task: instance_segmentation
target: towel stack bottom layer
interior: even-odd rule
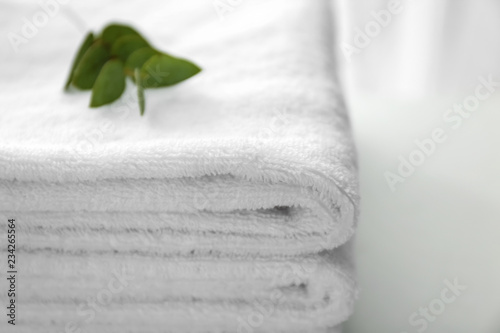
[[[64,331],[65,327],[72,327],[73,331],[122,332],[324,332],[347,318],[351,311],[355,289],[350,264],[346,257],[348,251],[339,249],[314,256],[307,256],[284,260],[259,258],[169,257],[111,254],[60,254],[50,250],[18,254],[23,258],[17,269],[23,274],[18,287],[22,292],[18,299],[21,309],[18,327],[40,331],[55,332]]]
[[[9,291],[13,282],[0,278],[1,304],[16,303],[15,327],[2,319],[0,332],[74,332],[167,333],[340,332],[342,323],[351,315],[357,293],[351,247],[358,213],[357,167],[348,116],[337,81],[333,45],[330,0],[254,0],[241,3],[231,2],[232,10],[212,1],[129,1],[109,0],[104,10],[100,0],[59,4],[59,15],[54,15],[43,29],[15,52],[12,45],[0,46],[9,52],[0,52],[0,106],[0,244],[15,230],[15,297]],[[99,30],[112,19],[134,25],[159,49],[190,58],[204,69],[200,74],[174,87],[146,90],[146,116],[140,117],[131,81],[121,100],[98,109],[88,109],[88,92],[61,90],[73,54],[83,34],[77,21]],[[21,18],[41,9],[28,1],[10,1],[8,10],[0,12],[0,27],[6,31],[18,31]],[[1,247],[4,258],[11,254],[6,246]],[[10,228],[7,219],[14,219],[15,228]]]

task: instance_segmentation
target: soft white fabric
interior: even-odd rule
[[[219,20],[215,8],[195,1],[189,15],[197,18],[196,23],[176,24],[159,16],[156,6],[139,3],[120,4],[112,11],[117,20],[127,21],[129,13],[134,13],[134,24],[160,48],[188,57],[203,66],[203,73],[175,87],[148,91],[146,117],[140,118],[135,102],[129,100],[134,94],[132,84],[121,102],[98,109],[88,109],[89,94],[85,92],[63,94],[62,85],[81,33],[69,29],[65,17],[56,17],[28,43],[19,46],[19,53],[7,55],[0,63],[0,69],[15,80],[2,80],[0,100],[3,110],[0,114],[0,211],[79,211],[83,223],[101,220],[101,213],[110,212],[109,219],[122,220],[123,216],[116,212],[152,212],[149,216],[133,217],[143,226],[152,221],[176,232],[187,231],[175,216],[164,218],[154,215],[160,212],[194,213],[203,210],[215,213],[204,228],[215,235],[223,235],[227,248],[240,241],[239,236],[263,235],[257,240],[264,252],[298,254],[333,248],[347,241],[354,231],[357,200],[354,155],[346,114],[336,80],[331,50],[330,21],[327,1],[258,1],[243,5],[224,21]],[[94,22],[97,31],[110,17],[90,10],[95,3],[73,4],[79,15]],[[293,215],[260,214],[258,210],[271,210],[276,206],[295,207]],[[255,226],[243,232],[240,226],[251,219]],[[124,228],[110,222],[102,225],[105,230]],[[40,213],[31,224],[54,217]],[[162,13],[177,8],[175,3],[165,3]],[[297,215],[307,215],[297,228]],[[251,240],[247,247],[260,251]],[[199,240],[198,235],[192,235],[193,243]],[[226,223],[229,213],[233,222]]]
[[[0,56],[0,69],[5,79],[0,79],[0,213],[19,220],[19,249],[24,261],[23,273],[32,286],[24,295],[24,325],[36,325],[47,329],[64,323],[75,309],[65,305],[78,304],[116,268],[137,267],[151,281],[142,282],[111,305],[109,313],[95,319],[93,331],[146,332],[164,323],[174,332],[234,332],[237,317],[251,314],[248,305],[277,289],[289,296],[263,326],[262,332],[322,332],[340,323],[351,313],[355,290],[348,248],[341,247],[354,233],[358,204],[355,157],[348,120],[337,81],[332,53],[330,10],[327,0],[260,0],[241,3],[220,18],[213,2],[200,0],[182,2],[107,1],[108,10],[98,11],[103,2],[95,0],[61,5],[60,13],[15,53],[9,45]],[[63,93],[62,88],[70,62],[83,34],[68,23],[77,16],[96,31],[111,20],[131,22],[159,48],[192,60],[204,68],[201,74],[175,87],[146,91],[147,114],[140,118],[132,83],[118,103],[97,109],[88,109],[89,92]],[[310,259],[320,262],[319,268],[304,275],[299,284],[273,283],[276,272],[292,262],[301,263]],[[37,4],[9,4],[11,15],[2,14],[1,26],[10,31],[20,30],[17,18],[36,9]],[[187,267],[193,268],[183,279],[158,273],[180,274]],[[216,278],[207,278],[221,267],[226,270]],[[0,233],[5,236],[5,225],[1,225]],[[203,282],[196,289],[196,277]],[[174,299],[183,296],[182,305]],[[123,321],[125,326],[112,326]]]
[[[230,258],[196,257],[146,257],[139,255],[62,255],[49,250],[24,255],[19,269],[25,274],[19,286],[22,291],[18,302],[23,305],[22,322],[40,329],[63,327],[67,322],[74,322],[80,329],[97,332],[104,327],[111,327],[112,323],[127,322],[124,332],[158,332],[158,327],[170,327],[172,332],[206,332],[207,328],[217,328],[208,331],[247,332],[254,330],[260,332],[327,332],[325,328],[332,327],[345,320],[351,312],[356,291],[348,252],[342,247],[331,252],[288,260],[278,260],[272,261],[261,258]],[[92,316],[89,300],[103,309]],[[44,314],[59,312],[57,316]]]

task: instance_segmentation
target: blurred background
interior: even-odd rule
[[[339,33],[336,49],[360,158],[362,207],[357,244],[358,273],[362,292],[354,315],[346,326],[346,332],[402,333],[423,332],[458,332],[496,333],[500,332],[500,169],[500,85],[492,86],[488,96],[476,96],[486,88],[479,77],[500,83],[500,2],[492,0],[355,0],[332,0],[336,4],[335,23]],[[417,164],[412,174],[400,178],[392,189],[386,178],[388,172],[397,176],[402,159],[409,161],[411,156]],[[462,288],[452,300],[448,300],[449,284],[456,282]],[[427,142],[428,154],[420,161],[419,147],[415,142]],[[432,144],[428,141],[437,128],[446,139]]]

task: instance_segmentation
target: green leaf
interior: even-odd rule
[[[103,44],[99,40],[90,46],[90,47],[84,54],[81,60],[78,64],[75,70],[72,83],[78,88],[85,90],[92,88],[103,66],[110,57],[109,53]]]
[[[102,68],[93,87],[90,107],[98,107],[113,102],[121,96],[125,89],[125,79],[123,62],[117,59],[109,60]]]
[[[73,61],[71,69],[67,80],[64,88],[66,91],[69,87],[73,78],[75,70],[80,61],[85,53],[90,47],[94,40],[94,36],[92,32],[91,32],[89,33],[88,33],[80,47]]]
[[[159,54],[159,52],[149,47],[143,47],[133,52],[128,58],[125,64],[125,70],[126,74],[134,78],[135,81],[135,69],[137,68],[141,69],[145,62],[153,56]]]
[[[126,61],[129,56],[135,51],[145,47],[149,47],[149,43],[142,38],[143,37],[133,35],[121,36],[112,46],[111,55],[118,56],[121,60]]]
[[[145,107],[145,102],[144,91],[140,74],[140,70],[139,68],[135,68],[134,73],[134,75],[137,87],[137,91],[138,101],[140,109],[140,115],[142,116],[144,115]]]
[[[152,88],[168,86],[176,84],[193,76],[200,72],[201,70],[198,66],[186,60],[174,57],[164,54],[155,55],[145,62],[140,72],[144,88]]]
[[[199,73],[201,69],[195,64],[187,60],[174,57],[156,50],[133,28],[122,24],[113,23],[105,27],[98,39],[91,32],[87,35],[75,57],[65,88],[66,90],[71,84],[80,89],[92,89],[90,107],[98,107],[113,102],[123,94],[126,86],[126,76],[130,76],[137,84],[137,92],[140,114],[144,116],[145,108],[145,88],[150,88],[170,86],[185,80]]]
[[[128,35],[133,35],[140,36],[140,34],[134,29],[128,26],[120,24],[111,24],[106,27],[103,31],[101,35],[103,40],[106,44],[112,44],[118,39],[123,36]]]

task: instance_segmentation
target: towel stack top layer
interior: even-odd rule
[[[139,116],[135,90],[130,82],[122,99],[108,106],[93,110],[87,107],[89,93],[76,91],[64,94],[62,88],[73,53],[80,42],[85,24],[99,31],[109,20],[109,11],[94,11],[102,3],[95,1],[58,6],[58,14],[25,43],[8,47],[9,52],[0,54],[0,70],[13,80],[0,80],[0,104],[4,106],[0,116],[0,198],[0,211],[21,212],[42,221],[60,222],[66,228],[99,223],[105,230],[128,227],[133,228],[156,221],[173,232],[163,243],[177,244],[179,232],[201,233],[200,224],[207,228],[196,241],[201,245],[207,240],[207,233],[221,233],[232,239],[231,251],[294,255],[332,249],[348,241],[354,232],[358,205],[356,159],[346,111],[337,79],[332,47],[331,11],[328,0],[262,0],[234,3],[232,9],[224,11],[214,2],[195,0],[181,3],[146,1],[125,3],[113,0],[105,3],[118,22],[132,23],[160,49],[192,59],[204,69],[200,74],[175,87],[147,90],[147,111],[144,117]],[[21,17],[34,6],[13,4],[11,17]],[[6,30],[16,31],[18,22],[2,17]],[[195,222],[203,211],[212,211],[205,223]],[[212,241],[207,248],[224,252],[220,242]],[[263,238],[274,251],[262,250]],[[71,220],[56,212],[74,212]],[[274,207],[292,207],[281,214]],[[74,23],[74,29],[68,29],[68,21]],[[132,215],[147,212],[154,215]],[[254,238],[257,229],[261,238]],[[164,213],[182,213],[173,216]]]
[[[196,0],[182,3],[171,1],[161,2],[161,10],[155,1],[131,2],[107,1],[106,6],[119,22],[131,22],[160,49],[192,59],[203,67],[202,73],[180,85],[165,89],[147,90],[147,116],[140,118],[132,83],[119,102],[97,109],[88,109],[89,94],[80,92],[63,93],[62,88],[72,57],[88,26],[98,30],[109,21],[109,11],[89,11],[97,6],[97,1],[60,5],[59,12],[31,38],[15,47],[6,44],[0,58],[0,71],[11,80],[0,81],[2,111],[0,115],[0,178],[8,180],[46,181],[66,181],[120,178],[156,178],[199,177],[204,175],[231,174],[257,180],[275,170],[277,180],[299,176],[318,179],[313,183],[317,186],[331,180],[356,203],[357,198],[354,151],[346,115],[332,59],[332,38],[327,1],[246,1],[225,10],[217,7],[216,2]],[[23,23],[4,17],[2,29],[18,33]],[[35,15],[40,6],[13,6],[20,18],[31,9]],[[68,29],[68,19],[74,23],[74,29]],[[82,23],[75,12],[85,18]],[[17,15],[3,11],[1,15]]]

